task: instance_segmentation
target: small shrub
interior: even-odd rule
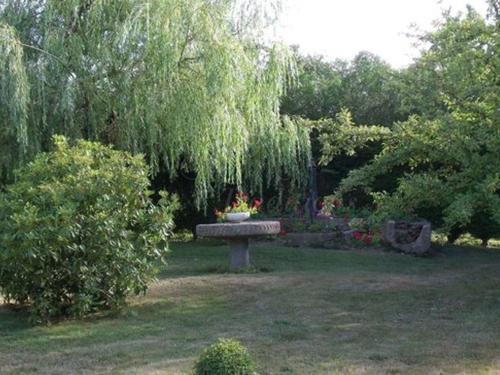
[[[368,231],[369,227],[368,221],[366,219],[362,218],[354,218],[349,221],[349,227],[354,230],[362,232],[364,232]]]
[[[55,151],[38,155],[35,160],[17,172],[17,181],[0,196],[0,290],[7,300],[28,305],[35,320],[46,322],[57,316],[82,316],[102,309],[120,306],[128,295],[144,292],[153,277],[157,260],[162,259],[167,249],[167,240],[173,226],[172,220],[176,202],[164,193],[157,207],[150,201],[148,170],[142,157],[115,150],[97,143],[81,141],[72,148],[64,137],[55,137]]]
[[[308,225],[304,219],[296,219],[298,220],[293,220],[286,222],[285,227],[286,232],[305,232],[307,229]]]
[[[382,243],[382,239],[381,234],[377,232],[375,233],[370,231],[366,233],[363,233],[358,231],[354,231],[352,234],[352,239],[354,240],[350,243],[355,247],[376,246],[380,246]]]
[[[285,221],[282,226],[285,233],[301,233],[305,232],[314,233],[328,233],[337,231],[338,227],[336,222],[332,220],[322,221],[318,221],[310,223],[305,219],[301,218],[298,218]]]
[[[307,231],[313,233],[326,233],[333,232],[337,230],[338,230],[337,225],[334,221],[326,221],[324,222],[315,222],[308,225]]]
[[[246,348],[237,341],[229,339],[219,339],[218,341],[207,348],[202,354],[195,365],[194,372],[195,375],[247,375],[254,374],[254,365]]]

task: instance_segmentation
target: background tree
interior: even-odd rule
[[[391,126],[394,122],[406,119],[409,115],[401,109],[401,102],[402,98],[400,72],[389,65],[377,56],[368,52],[361,52],[351,61],[338,59],[332,62],[325,61],[321,56],[301,56],[295,48],[299,68],[298,84],[291,88],[282,99],[281,108],[282,113],[312,120],[317,120],[323,118],[332,118],[344,108],[349,110],[352,114],[354,122],[358,124]]]
[[[422,36],[422,40],[429,43],[429,47],[409,71],[411,91],[415,92],[415,96],[408,95],[409,101],[421,115],[396,125],[384,142],[383,149],[369,164],[351,173],[341,184],[337,194],[361,188],[373,195],[378,206],[378,215],[382,219],[388,216],[418,216],[430,219],[454,240],[460,233],[467,231],[482,239],[484,245],[490,237],[500,235],[500,161],[498,154],[500,149],[499,86],[498,74],[500,62],[498,19],[488,22],[470,7],[465,17],[447,15],[438,29]],[[394,173],[394,168],[403,168],[406,172],[392,191],[384,191],[373,187],[377,177]],[[426,96],[427,87],[432,87],[431,96]],[[428,98],[418,104],[419,98]]]
[[[297,84],[290,88],[282,99],[280,109],[283,114],[300,117],[311,120],[318,120],[322,118],[334,116],[340,109],[342,94],[341,89],[343,76],[341,72],[335,64],[324,60],[321,56],[301,56],[297,47],[294,50],[298,64],[298,75]],[[337,61],[337,65],[343,63]]]
[[[298,84],[291,88],[282,99],[281,112],[288,115],[298,116],[305,120],[299,123],[311,130],[312,157],[318,164],[318,184],[320,196],[330,194],[350,170],[363,166],[381,151],[380,139],[371,138],[369,143],[361,145],[359,135],[366,134],[364,125],[378,125],[390,128],[395,121],[404,120],[409,116],[403,109],[402,102],[404,85],[401,79],[401,72],[392,68],[377,56],[367,52],[361,52],[351,61],[337,59],[332,62],[325,61],[322,57],[301,56],[295,48],[298,64]],[[343,152],[347,149],[336,147],[344,144],[345,137],[354,136],[354,127],[361,126],[354,142],[359,145],[355,152]],[[343,149],[326,163],[319,163],[326,160],[322,151],[326,150],[327,144],[320,140],[325,136],[329,137],[336,151]],[[367,200],[362,195],[356,194],[353,198],[361,202]],[[315,123],[308,120],[322,120]]]
[[[194,174],[194,189],[197,205],[204,203],[207,197],[226,184],[247,185],[250,190],[261,190],[266,181],[277,187],[285,170],[293,184],[301,185],[308,153],[308,134],[290,121],[279,121],[279,98],[295,74],[294,62],[287,49],[278,45],[263,45],[260,34],[268,16],[269,2],[182,0],[108,0],[7,0],[0,9],[0,124],[0,144],[9,146],[9,154],[0,160],[2,173],[7,179],[15,165],[47,148],[53,134],[105,142],[135,153],[145,153],[154,173],[162,171],[174,179],[180,170]],[[252,23],[244,22],[250,11]]]
[[[342,95],[339,104],[342,108],[347,108],[352,112],[354,123],[368,125],[379,125],[391,127],[393,123],[407,118],[407,114],[402,112],[401,105],[400,72],[392,68],[377,56],[368,52],[361,52],[348,64],[346,64],[342,72],[342,87],[341,91]]]

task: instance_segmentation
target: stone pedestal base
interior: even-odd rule
[[[229,244],[231,253],[230,258],[230,271],[237,271],[250,267],[248,243],[250,238],[261,236],[277,235],[280,231],[280,222],[276,221],[247,221],[249,222],[232,223],[200,224],[196,226],[196,232],[198,236],[203,237],[226,239]]]
[[[232,239],[228,240],[231,252],[230,257],[230,271],[236,271],[250,267],[250,261],[248,243],[249,243],[248,238],[239,238],[237,239]]]

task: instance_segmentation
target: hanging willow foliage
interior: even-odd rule
[[[4,180],[6,176],[6,168],[16,163],[16,159],[21,161],[26,151],[26,145],[28,141],[27,132],[27,118],[29,95],[29,88],[28,80],[25,68],[23,64],[23,55],[22,46],[17,42],[15,30],[9,26],[0,24],[0,34],[5,42],[0,43],[0,68],[4,73],[0,74],[0,146],[2,151],[0,154],[0,171]]]
[[[240,185],[244,183],[254,191],[269,183],[278,184],[284,172],[297,184],[303,183],[309,150],[307,132],[292,121],[279,118],[279,99],[285,88],[294,79],[295,69],[293,59],[286,48],[279,45],[264,46],[255,17],[260,14],[265,21],[266,6],[253,1],[211,0],[8,0],[0,11],[0,108],[1,143],[10,147],[9,158],[2,159],[1,172],[9,174],[21,154],[28,158],[47,148],[53,134],[100,141],[137,153],[145,153],[155,173],[164,167],[173,178],[180,169],[195,171],[196,200],[199,205],[220,186],[229,183]],[[236,17],[250,14],[255,20],[250,23]]]

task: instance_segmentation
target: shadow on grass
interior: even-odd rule
[[[180,304],[168,299],[154,300],[147,299],[135,303],[118,311],[97,314],[82,320],[67,320],[51,326],[37,326],[30,324],[26,313],[0,308],[0,329],[2,336],[9,339],[0,341],[0,352],[15,347],[36,352],[44,352],[48,349],[54,351],[64,350],[66,352],[71,351],[72,346],[79,348],[83,346],[91,348],[96,345],[102,345],[139,340],[146,337],[157,337],[168,335],[177,340],[185,341],[189,336],[192,340],[205,337],[202,328],[206,327],[206,318],[224,314],[225,301],[222,297],[208,295],[202,296],[198,295],[194,298],[185,298]]]
[[[0,306],[0,336],[5,337],[16,334],[16,332],[31,328],[34,326],[29,323],[29,314],[26,309],[18,308],[12,305],[5,304]]]

